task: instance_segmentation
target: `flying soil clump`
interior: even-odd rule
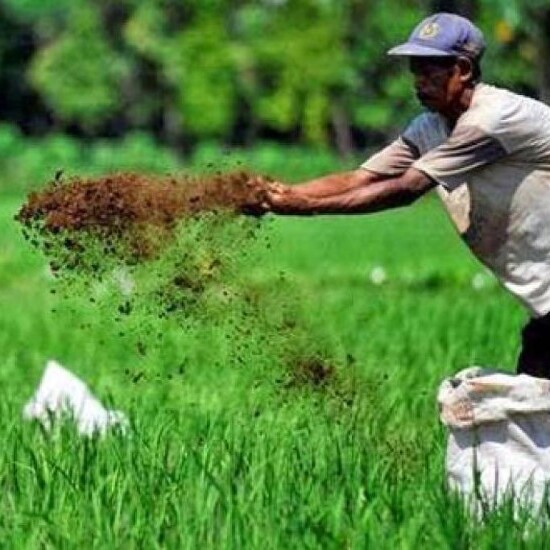
[[[259,226],[258,219],[237,215],[255,207],[263,200],[268,179],[241,171],[203,176],[153,176],[131,173],[114,174],[94,179],[74,177],[64,181],[53,181],[42,190],[31,194],[16,216],[23,227],[23,235],[46,255],[53,275],[64,285],[65,294],[77,294],[76,286],[84,284],[91,303],[100,301],[91,291],[100,283],[103,301],[120,317],[128,317],[141,310],[146,316],[177,317],[182,325],[204,317],[213,318],[214,304],[219,309],[233,296],[237,295],[235,275],[253,243]],[[107,301],[104,294],[112,294]]]
[[[52,269],[90,267],[85,257],[89,251],[83,244],[83,238],[92,237],[103,242],[105,255],[116,255],[129,262],[151,258],[160,252],[170,240],[179,221],[207,213],[222,211],[227,214],[239,213],[261,203],[265,190],[266,178],[259,178],[246,172],[235,172],[207,177],[182,176],[178,177],[158,177],[129,173],[110,175],[96,179],[84,179],[75,177],[66,182],[54,181],[42,191],[31,194],[16,217],[24,226],[24,233],[34,245],[41,247],[48,256],[54,248],[63,248],[69,253],[65,259],[72,261],[61,266],[54,262]]]
[[[136,348],[141,356],[154,346],[166,348],[166,339],[159,345],[158,338],[174,330],[190,340],[187,349],[220,350],[220,361],[238,365],[271,366],[275,360],[288,367],[290,385],[324,387],[333,377],[333,369],[318,360],[302,361],[303,340],[302,330],[285,331],[289,297],[288,289],[262,288],[244,276],[254,270],[254,255],[266,234],[258,230],[263,223],[256,218],[239,214],[254,212],[264,199],[269,178],[241,171],[200,176],[154,176],[132,173],[122,173],[96,178],[73,178],[52,182],[42,190],[31,194],[16,216],[22,226],[24,236],[45,254],[60,289],[69,299],[87,300],[103,314],[92,318],[111,319],[126,324],[119,334],[134,334]],[[192,337],[201,342],[201,346],[191,345]],[[307,357],[319,357],[316,352]]]

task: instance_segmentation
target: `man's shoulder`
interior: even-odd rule
[[[411,120],[406,129],[420,129],[428,131],[431,130],[438,130],[446,128],[447,124],[443,116],[435,112],[424,111]]]
[[[550,144],[547,139],[550,134],[550,108],[545,104],[537,100],[511,91],[506,89],[486,84],[478,84],[475,90],[470,107],[458,121],[457,127],[474,127],[502,143],[508,151],[516,150],[523,145],[544,145],[545,151]]]
[[[509,102],[509,101],[522,103],[523,102],[533,102],[544,106],[545,104],[533,98],[506,88],[483,82],[479,82],[475,87],[474,96],[474,103],[486,104],[488,102],[495,102],[493,101],[502,102]]]
[[[403,139],[413,144],[421,155],[444,142],[447,138],[449,134],[449,129],[446,121],[443,116],[437,113],[429,112],[423,112],[411,121],[402,135]]]
[[[550,120],[550,108],[545,104],[532,98],[519,94],[507,89],[483,83],[476,86],[470,107],[459,120],[458,125],[476,126],[490,133],[510,129],[514,131],[520,130],[522,126],[530,127],[533,120],[543,121]]]

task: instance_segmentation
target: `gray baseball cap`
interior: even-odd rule
[[[397,56],[437,56],[441,57],[450,56],[464,56],[474,59],[479,59],[483,54],[486,44],[482,33],[470,20],[455,14],[441,12],[424,19],[414,30],[406,42],[391,49],[386,53]]]

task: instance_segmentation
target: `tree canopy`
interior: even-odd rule
[[[386,58],[386,49],[405,39],[420,19],[435,9],[453,9],[473,17],[485,33],[489,44],[483,72],[486,80],[550,99],[550,75],[544,60],[550,49],[550,0],[481,0],[466,2],[431,2],[419,0],[387,0],[378,3],[359,0],[63,0],[0,0],[0,79],[4,94],[0,118],[19,125],[27,134],[60,131],[86,137],[120,136],[131,130],[146,130],[168,144],[187,147],[205,139],[228,144],[247,144],[261,137],[321,146],[334,145],[344,152],[394,134],[418,108],[410,90],[410,79],[405,64]]]

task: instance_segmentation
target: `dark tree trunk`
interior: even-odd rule
[[[459,14],[471,20],[474,20],[477,14],[477,8],[478,0],[432,0],[430,3],[432,12],[447,12]]]
[[[537,25],[538,30],[536,40],[537,40],[538,60],[537,64],[538,70],[538,85],[539,99],[544,102],[550,104],[550,64],[548,60],[550,59],[550,8],[541,8],[533,14],[530,14]]]
[[[352,135],[348,116],[343,106],[336,102],[333,106],[331,114],[333,130],[334,130],[334,136],[338,152],[342,158],[348,157],[352,154],[354,147]]]

